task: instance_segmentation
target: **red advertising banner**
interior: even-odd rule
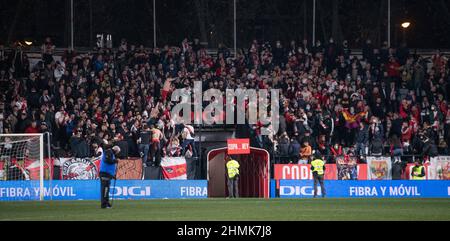
[[[250,154],[250,139],[228,139],[227,142],[228,150],[228,154],[232,155],[241,154]]]
[[[311,169],[311,165],[307,164],[298,165],[296,164],[284,165],[286,164],[276,164],[275,167],[274,180],[313,180]],[[338,169],[336,164],[326,164],[325,179],[327,180],[338,180]],[[367,164],[357,164],[357,180],[367,180]]]
[[[275,180],[312,180],[313,178],[311,170],[311,164],[299,164],[301,165],[293,164],[276,164],[275,167]],[[335,164],[327,164],[325,172],[325,180],[337,180],[337,169]]]
[[[368,180],[367,168],[367,164],[358,164],[357,167],[358,171],[357,169],[358,175],[358,180]]]

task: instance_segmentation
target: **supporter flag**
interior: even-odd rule
[[[336,158],[337,172],[338,181],[339,180],[358,180],[358,167],[356,157],[351,156],[353,157],[348,156],[346,157],[340,156]]]
[[[61,180],[93,180],[98,179],[99,175],[100,159],[96,158],[92,159],[88,158],[60,158],[59,160],[61,167]]]
[[[350,129],[355,129],[359,127],[359,123],[361,119],[362,118],[368,113],[366,112],[362,112],[353,115],[346,110],[345,109],[342,113],[344,118],[346,122],[346,127]]]
[[[18,161],[14,159],[11,163],[6,164],[5,161],[0,161],[0,180],[7,180],[9,177],[5,176],[8,174],[5,171],[6,166],[11,166],[9,167],[14,169],[19,170],[19,174],[9,176],[15,179],[12,180],[40,180],[40,160],[35,160],[27,159],[23,161]],[[53,175],[53,165],[54,159],[44,159],[44,179],[49,180]]]
[[[23,166],[22,171],[23,169],[30,180],[39,180],[40,178],[40,161],[38,160],[26,160],[23,164]],[[54,160],[52,159],[45,159],[44,162],[44,179],[48,180],[51,177],[53,177],[53,164]]]
[[[187,166],[186,159],[183,157],[172,157],[168,158],[163,158],[161,162],[161,164],[163,175],[166,180],[187,180]]]
[[[392,166],[391,162],[390,157],[367,157],[368,179],[369,180],[392,180]]]
[[[434,180],[450,180],[450,156],[437,156],[439,157],[435,157],[431,158],[431,164],[428,169],[429,169],[429,173],[427,171],[427,175],[429,174],[429,179]]]

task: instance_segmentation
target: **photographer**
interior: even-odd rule
[[[109,201],[109,197],[111,180],[116,178],[116,171],[118,160],[116,157],[121,151],[119,147],[115,146],[111,148],[106,143],[105,148],[106,149],[102,154],[100,166],[100,173],[99,173],[101,184],[101,208],[103,209],[112,207]]]

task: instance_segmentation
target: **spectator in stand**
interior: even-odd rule
[[[44,44],[41,46],[42,58],[44,62],[45,65],[52,63],[54,60],[53,55],[56,47],[55,46],[52,42],[51,38],[49,37],[48,36],[45,40]]]
[[[319,39],[313,48],[306,40],[301,43],[293,42],[284,49],[284,42],[266,43],[252,42],[248,53],[241,52],[234,58],[227,58],[229,51],[223,44],[219,50],[217,56],[210,55],[197,39],[193,44],[187,39],[178,46],[150,49],[122,41],[116,58],[111,50],[102,48],[92,53],[84,54],[69,51],[63,54],[59,63],[54,61],[54,45],[49,38],[43,45],[43,61],[29,68],[29,73],[22,71],[24,79],[17,79],[13,72],[8,71],[13,67],[12,57],[24,52],[14,50],[10,54],[0,48],[0,58],[1,63],[0,80],[5,87],[3,103],[3,130],[23,134],[34,120],[38,127],[44,120],[52,134],[54,144],[66,150],[72,149],[69,141],[76,143],[82,138],[90,147],[96,137],[113,141],[121,141],[121,135],[129,150],[120,152],[139,157],[138,140],[144,124],[154,125],[153,133],[157,133],[159,142],[153,141],[151,158],[168,152],[169,146],[176,148],[177,139],[183,156],[188,153],[198,156],[194,138],[194,128],[188,130],[169,115],[172,107],[171,96],[174,89],[192,89],[194,81],[202,81],[204,91],[210,88],[229,89],[245,88],[280,89],[280,131],[266,138],[259,134],[261,125],[252,126],[244,133],[253,133],[252,144],[268,148],[285,133],[290,140],[288,154],[295,164],[300,158],[300,143],[307,139],[312,152],[330,149],[330,154],[335,155],[332,148],[336,143],[344,156],[351,148],[361,152],[364,141],[360,142],[360,125],[368,126],[368,143],[370,154],[383,154],[383,148],[392,135],[397,134],[407,154],[406,143],[410,142],[410,152],[415,155],[445,153],[450,142],[449,99],[449,60],[439,51],[430,59],[420,56],[410,56],[406,45],[400,48],[390,47],[385,43],[377,47],[369,40],[363,47],[363,60],[351,55],[347,42],[340,43],[330,40],[324,47]],[[17,60],[22,69],[26,67],[27,59],[22,56]]]
[[[336,143],[330,148],[331,152],[331,153],[333,157],[332,163],[336,163],[336,158],[339,157],[344,156],[344,154],[342,146],[337,143]]]
[[[280,138],[278,145],[278,154],[280,158],[280,163],[284,164],[288,163],[289,157],[289,153],[290,141],[288,136],[287,133],[283,133],[283,134]]]
[[[35,134],[40,133],[40,131],[37,125],[37,122],[36,121],[32,121],[30,125],[26,128],[25,133],[30,134]]]
[[[363,122],[361,122],[357,133],[356,140],[356,147],[355,151],[356,155],[362,156],[366,156],[368,154],[366,150],[367,149],[368,149],[369,136],[369,132],[367,127],[365,123]]]
[[[180,157],[182,154],[182,149],[177,138],[173,138],[170,143],[164,151],[165,152],[165,156],[170,157]]]
[[[193,137],[194,133],[194,127],[190,125],[184,125],[184,127],[182,133],[182,138],[183,142],[182,142],[181,146],[185,152],[188,150],[192,153],[192,155],[196,156],[196,151],[194,146],[195,138]]]
[[[413,132],[413,128],[409,125],[408,121],[404,120],[402,124],[401,134],[401,138],[402,144],[404,147],[404,148],[408,149],[410,145],[412,138]]]
[[[379,119],[375,118],[372,118],[371,124],[369,128],[370,137],[372,141],[377,140],[383,141],[384,133],[384,128],[380,123]]]
[[[96,140],[98,141],[93,142],[92,145],[94,152],[93,151],[93,156],[99,158],[97,157],[101,157],[103,155],[103,151],[102,144],[100,140]]]
[[[149,127],[148,128],[147,124],[144,124],[143,129],[140,131],[139,136],[138,142],[139,146],[140,155],[142,159],[144,166],[149,166],[152,164],[147,160],[149,159],[148,157],[150,149],[150,141],[152,134]]]
[[[152,166],[159,166],[162,153],[161,146],[162,146],[163,134],[158,125],[158,127],[151,124],[150,128],[152,138],[151,143],[151,160]]]
[[[396,163],[397,162],[401,162],[401,160],[400,158],[403,154],[403,146],[398,136],[394,134],[391,138],[390,143],[390,152],[392,157],[394,157]]]
[[[312,155],[312,148],[309,143],[308,141],[303,141],[303,143],[300,152],[300,159],[298,163],[299,164],[308,164]]]
[[[375,139],[371,142],[370,147],[370,155],[375,156],[382,156],[384,153],[384,148],[383,143],[381,139]]]
[[[300,155],[301,146],[297,138],[292,138],[290,142],[289,149],[289,158],[290,156],[289,162],[290,164],[294,163],[298,163],[298,162],[300,159]]]
[[[400,85],[400,74],[401,66],[398,62],[395,57],[391,57],[389,58],[389,62],[387,65],[387,72],[388,76],[391,86],[391,88],[394,88],[390,91],[395,91],[395,87]]]
[[[374,47],[372,44],[372,41],[369,39],[367,39],[365,44],[364,45],[362,50],[363,52],[363,59],[367,60],[371,60],[373,59],[373,55]]]

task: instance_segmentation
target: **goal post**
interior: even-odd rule
[[[52,180],[52,169],[53,169],[50,152],[50,133],[41,133],[39,134],[0,134],[0,201],[31,200],[44,200],[46,192],[45,189],[45,180]],[[46,160],[45,153],[45,144],[44,139],[47,135],[48,154]]]

